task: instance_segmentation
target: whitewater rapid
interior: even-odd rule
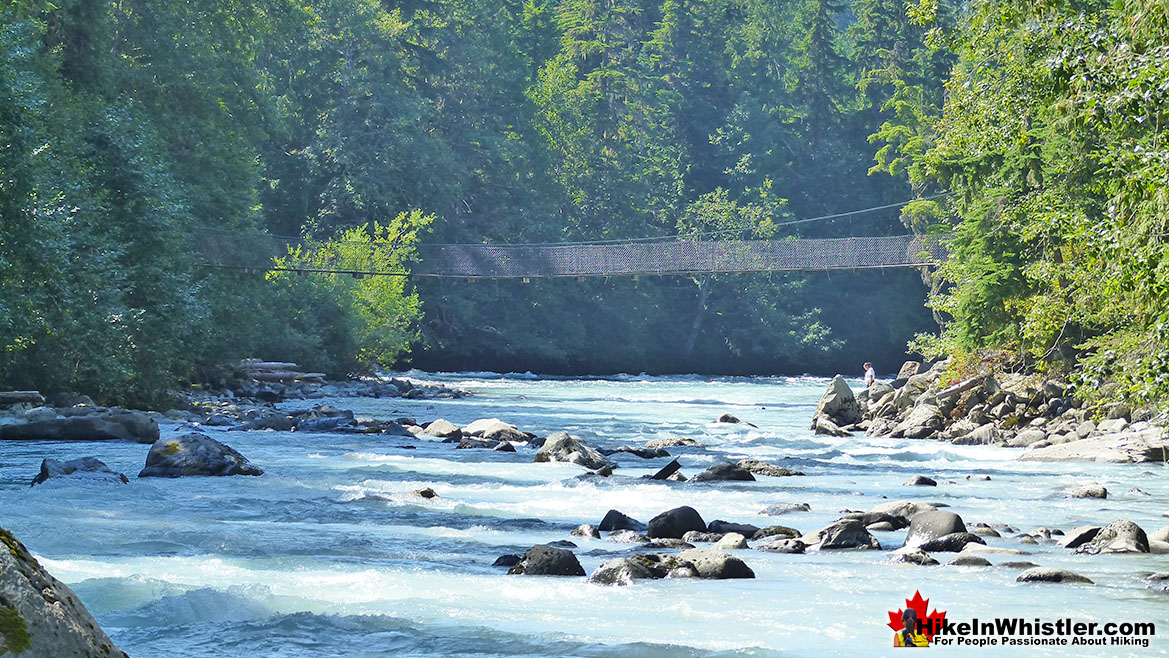
[[[737,553],[758,575],[751,581],[660,580],[621,587],[590,586],[582,578],[518,577],[491,566],[497,556],[568,538],[586,571],[629,550],[630,546],[569,536],[570,530],[615,508],[643,522],[672,506],[691,505],[706,519],[816,530],[850,510],[868,510],[884,501],[903,498],[946,504],[966,521],[1009,524],[1021,532],[1132,520],[1149,532],[1169,524],[1169,473],[1163,465],[1016,462],[1020,450],[908,440],[816,437],[806,428],[827,380],[816,378],[619,377],[576,379],[478,373],[411,373],[406,376],[468,390],[474,395],[458,400],[350,399],[288,402],[291,409],[324,402],[377,418],[447,419],[459,425],[494,416],[542,436],[562,429],[608,449],[673,436],[694,438],[705,448],[670,449],[690,476],[717,462],[755,457],[808,475],[700,485],[640,480],[669,461],[616,454],[617,477],[577,481],[584,469],[568,464],[532,463],[534,451],[454,450],[452,444],[387,436],[205,430],[267,471],[262,477],[138,479],[148,446],[116,443],[7,443],[0,447],[0,524],[15,534],[54,575],[71,586],[118,645],[132,656],[657,656],[884,655],[893,647],[887,612],[900,609],[916,590],[953,618],[1006,616],[1156,622],[1169,635],[1169,597],[1144,580],[1148,572],[1169,573],[1169,555],[1083,556],[1047,543],[1027,546],[1007,533],[987,544],[1026,551],[1030,555],[988,556],[991,561],[1026,560],[1087,575],[1095,585],[1019,584],[1013,568],[888,565],[886,552],[901,545],[905,532],[875,534],[886,550],[785,555],[746,550]],[[130,484],[64,480],[28,487],[43,458],[67,459],[93,455],[132,478]],[[995,655],[1164,655],[1169,641],[1154,636],[1147,648],[1035,648],[995,650]],[[1092,480],[1108,487],[1108,500],[1065,499],[1060,487]],[[765,517],[768,505],[807,502],[812,511]],[[936,479],[939,487],[905,487],[902,482],[918,473]],[[934,648],[952,655],[985,655],[987,649]],[[757,427],[712,422],[728,412]],[[429,501],[411,493],[425,486],[440,494]],[[169,423],[163,435],[190,431]]]

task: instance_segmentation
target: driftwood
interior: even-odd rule
[[[45,402],[44,397],[37,391],[6,391],[0,393],[0,404],[13,404],[28,403],[41,405]]]
[[[986,379],[988,375],[981,375],[963,381],[953,385],[937,393],[936,397],[939,401],[967,391],[983,383]]]

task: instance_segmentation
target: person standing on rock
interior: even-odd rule
[[[871,362],[866,362],[863,364],[864,374],[864,381],[867,388],[872,386],[875,382],[875,371]]]

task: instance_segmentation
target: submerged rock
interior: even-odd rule
[[[126,654],[117,648],[73,592],[45,570],[21,543],[7,531],[0,527],[0,540],[4,545],[0,553],[0,653],[34,657],[99,656],[105,658],[126,658]]]
[[[263,471],[249,462],[244,456],[232,448],[202,434],[190,433],[181,436],[158,440],[153,444],[147,457],[145,468],[139,473],[138,477],[223,476],[238,475],[262,476]]]
[[[676,447],[701,447],[704,445],[693,439],[681,437],[667,437],[669,438],[651,440],[646,442],[645,448],[650,449],[656,449]]]
[[[1076,583],[1093,584],[1093,581],[1084,576],[1067,570],[1038,567],[1033,567],[1021,573],[1016,580],[1018,582],[1040,582],[1063,583]]]
[[[51,478],[59,478],[71,476],[81,477],[85,476],[128,483],[128,478],[123,474],[112,471],[105,463],[94,457],[84,457],[63,462],[52,459],[46,459],[42,461],[40,472],[32,481],[31,485],[40,484]]]
[[[1083,484],[1070,486],[1064,489],[1064,493],[1069,497],[1074,498],[1084,498],[1103,499],[1107,498],[1107,489],[1101,485],[1094,483]]]

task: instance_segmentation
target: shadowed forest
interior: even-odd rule
[[[869,0],[451,1],[300,0],[208,1],[9,0],[0,10],[0,378],[5,387],[82,391],[107,399],[146,403],[241,356],[285,360],[337,376],[378,366],[557,373],[674,372],[777,374],[856,372],[864,359],[895,371],[915,333],[914,350],[974,361],[987,356],[1044,367],[1083,363],[1084,381],[1117,381],[1113,394],[1151,401],[1169,392],[1164,244],[1169,156],[1159,135],[1167,109],[1166,16],[1157,2]],[[953,230],[952,259],[925,285],[914,270],[478,282],[226,271],[199,266],[198,236],[224,231],[304,237],[313,248],[289,253],[286,262],[347,268],[409,269],[417,243],[546,243],[715,233],[737,239],[901,234]],[[789,222],[937,195],[948,197],[823,221]]]

